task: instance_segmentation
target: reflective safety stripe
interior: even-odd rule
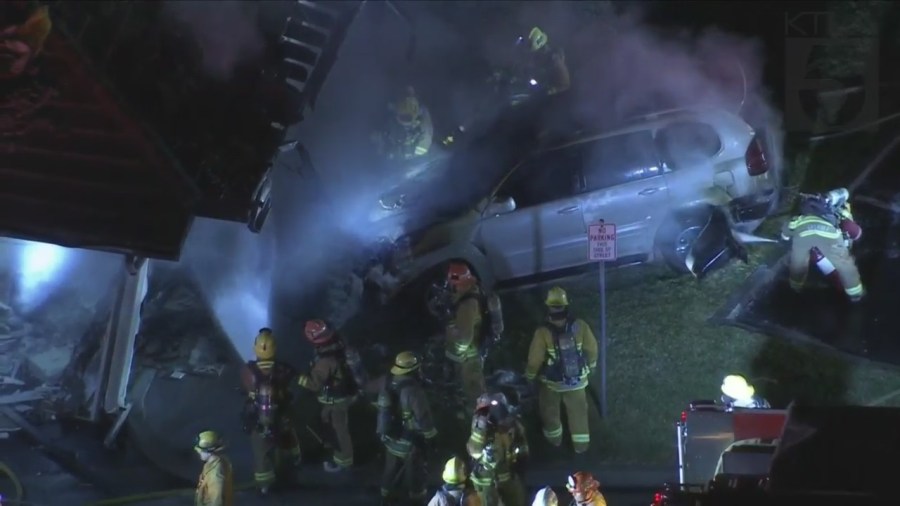
[[[830,223],[822,218],[815,216],[800,216],[790,221],[788,226],[789,230],[794,230],[803,226],[808,225],[822,225],[828,227],[835,228],[835,226]]]
[[[445,350],[445,357],[454,362],[460,363],[478,357],[478,350],[475,346],[465,345],[465,350],[459,351],[454,348],[449,348]]]
[[[551,390],[555,392],[564,392],[580,390],[585,388],[588,383],[588,379],[586,375],[582,375],[582,378],[574,385],[567,385],[551,381],[544,378],[542,379],[542,383],[548,387]]]
[[[590,441],[590,434],[572,434],[571,439],[573,443],[589,443]]]
[[[423,435],[426,439],[430,439],[435,437],[436,436],[438,432],[436,428],[431,428],[433,429],[428,430],[423,433]]]
[[[353,466],[353,457],[345,458],[341,458],[336,455],[333,458],[334,463],[343,468],[348,468]]]
[[[803,237],[818,236],[830,239],[837,239],[843,236],[842,232],[832,224],[822,218],[811,216],[801,216],[791,221],[788,226],[789,230],[795,230],[800,229],[798,236]]]
[[[526,379],[530,381],[531,380],[535,379],[536,375],[536,373],[532,373],[526,372],[524,376],[525,376]]]
[[[334,405],[343,403],[348,401],[351,397],[332,397],[321,394],[317,396],[318,403],[325,405]]]
[[[478,443],[480,443],[484,442],[484,437],[481,433],[476,431],[477,432],[472,432],[470,436],[470,441]]]
[[[500,482],[505,482],[510,480],[511,478],[511,473],[506,472],[504,473],[499,473],[497,476],[497,481]]]
[[[474,485],[484,487],[488,487],[492,485],[494,479],[488,478],[484,478],[473,476],[471,476],[470,479]]]
[[[257,483],[267,483],[275,481],[276,476],[274,471],[267,471],[265,472],[260,472],[254,473],[254,478]]]
[[[804,237],[817,236],[829,239],[837,239],[843,237],[842,232],[838,231],[829,231],[821,229],[808,229],[799,233],[798,236],[802,238]]]
[[[300,456],[301,454],[301,450],[300,446],[296,446],[290,450],[290,454],[293,456]]]
[[[789,282],[791,288],[795,290],[801,290],[804,286],[805,282],[804,280],[800,280],[790,279]]]
[[[845,293],[850,296],[858,296],[863,294],[864,290],[863,284],[859,284],[855,286],[848,288],[845,289]]]
[[[423,155],[427,153],[428,151],[428,149],[424,147],[418,146],[415,149],[415,154],[418,155]]]
[[[381,497],[386,498],[390,496],[390,492],[391,492],[389,489],[382,487],[380,490]]]
[[[411,449],[407,448],[406,450],[400,449],[388,448],[389,453],[390,453],[395,456],[401,458],[406,458],[409,454]]]
[[[547,438],[552,439],[558,438],[562,436],[563,430],[562,426],[551,430],[543,429],[543,433]]]

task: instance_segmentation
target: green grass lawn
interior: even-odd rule
[[[650,266],[626,268],[608,272],[607,312],[608,316],[608,418],[603,420],[593,412],[591,460],[617,464],[669,464],[674,457],[674,434],[672,423],[691,400],[717,398],[722,377],[731,373],[745,373],[769,399],[799,399],[818,404],[868,404],[879,400],[881,405],[900,405],[900,395],[884,400],[880,399],[900,389],[900,370],[847,360],[817,348],[799,347],[778,339],[706,322],[735,289],[741,286],[772,247],[758,246],[748,265],[736,261],[699,282],[689,276],[673,276],[662,268]],[[491,366],[522,370],[533,330],[544,316],[543,293],[551,285],[503,294],[507,345],[506,352],[493,356]],[[594,275],[559,282],[569,293],[572,312],[592,324],[599,335],[599,315],[598,276]],[[533,420],[529,420],[534,439],[541,436]]]

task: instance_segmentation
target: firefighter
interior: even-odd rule
[[[573,449],[577,454],[587,451],[590,441],[586,391],[590,375],[596,367],[598,355],[598,344],[588,324],[583,320],[575,318],[569,314],[567,294],[561,287],[553,287],[548,291],[545,303],[549,312],[547,322],[536,330],[530,346],[525,376],[530,382],[539,379],[538,392],[538,403],[544,436],[554,446],[561,446],[563,431],[560,414],[560,403],[565,406]]]
[[[770,409],[770,405],[766,400],[759,396],[755,395],[755,388],[749,384],[745,377],[741,375],[730,375],[725,377],[721,386],[722,398],[722,402],[728,406],[743,408]]]
[[[10,78],[22,75],[30,62],[42,52],[45,41],[53,27],[49,15],[48,6],[37,6],[29,15],[27,19],[22,24],[7,26],[0,30],[0,52],[6,53],[0,58],[5,62],[0,70],[0,78]],[[20,5],[30,8],[30,3],[23,1]]]
[[[429,153],[433,138],[433,125],[429,110],[422,104],[413,87],[409,86],[398,99],[389,103],[388,108],[390,116],[383,130],[374,134],[373,139],[379,152],[389,160],[409,160],[421,157]]]
[[[568,477],[566,486],[568,491],[573,497],[573,501],[572,506],[606,506],[606,502],[605,498],[599,489],[601,484],[589,473],[584,471],[580,471],[573,474]]]
[[[475,407],[477,399],[485,390],[485,382],[483,372],[483,359],[481,355],[481,347],[485,334],[483,320],[483,295],[477,279],[466,264],[462,262],[450,262],[447,273],[447,282],[451,292],[451,307],[450,320],[446,327],[445,355],[452,365],[456,382],[461,392],[461,402],[464,407],[463,412],[469,412]]]
[[[826,277],[830,277],[832,273],[836,273],[841,286],[851,302],[858,302],[864,296],[864,288],[854,259],[850,251],[850,245],[861,237],[862,230],[854,220],[845,189],[838,189],[823,195],[808,195],[801,201],[800,213],[784,225],[781,238],[791,242],[791,248],[789,268],[789,281],[792,289],[799,292],[804,288],[811,258]]]
[[[547,94],[552,95],[568,90],[571,84],[569,69],[566,64],[563,49],[555,48],[550,45],[548,35],[538,27],[532,27],[527,37],[519,37],[519,44],[526,48],[527,54],[525,58],[522,78],[529,82],[532,86],[537,86],[544,90]]]
[[[408,350],[398,354],[390,371],[391,377],[384,382],[377,403],[378,411],[377,432],[386,449],[386,457],[381,486],[382,504],[390,504],[396,497],[397,486],[403,479],[410,500],[424,502],[427,492],[426,486],[427,476],[427,453],[434,453],[437,433],[428,401],[419,377],[421,361],[418,356]]]
[[[289,452],[294,468],[299,467],[301,460],[301,449],[290,415],[290,399],[289,386],[296,372],[288,365],[275,360],[276,346],[271,329],[261,328],[253,343],[256,360],[247,363],[242,373],[243,382],[248,395],[243,418],[245,431],[249,432],[254,456],[255,482],[260,495],[267,495],[276,480],[276,472],[280,459],[280,453],[285,450]]]
[[[472,423],[471,434],[466,445],[468,453],[474,463],[471,480],[484,506],[496,506],[501,503],[505,506],[525,506],[526,498],[521,476],[529,455],[529,449],[524,428],[510,409],[506,397],[502,393],[484,394],[479,397]]]
[[[556,494],[551,487],[544,487],[538,491],[532,503],[532,506],[558,506],[558,498]]]
[[[224,445],[217,433],[213,431],[204,431],[197,435],[194,442],[194,449],[204,464],[199,479],[195,495],[195,506],[233,506],[233,476],[232,465],[224,453]]]
[[[329,472],[336,472],[353,467],[353,446],[349,426],[349,409],[359,390],[348,365],[343,344],[331,327],[322,320],[309,320],[305,326],[305,336],[315,347],[316,357],[308,375],[300,375],[297,382],[300,386],[316,393],[318,401],[322,406],[321,413],[321,420],[333,429],[337,445],[331,460],[323,463],[323,468]]]
[[[457,457],[453,457],[446,462],[442,475],[443,485],[435,494],[429,502],[427,506],[481,506],[481,501],[479,496],[469,484],[465,462],[461,459]]]

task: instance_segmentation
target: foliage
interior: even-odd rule
[[[880,20],[890,7],[891,2],[881,1],[864,1],[852,2],[844,1],[842,2],[829,2],[828,12],[830,16],[828,30],[829,37],[833,43],[821,46],[813,53],[812,68],[826,78],[852,78],[864,75],[872,69],[866,68],[873,50],[877,50]]]
[[[656,267],[629,268],[608,273],[608,378],[609,418],[602,420],[592,412],[592,461],[618,464],[670,464],[674,457],[673,421],[691,400],[717,397],[722,377],[733,372],[749,374],[763,393],[775,401],[798,397],[815,402],[866,403],[900,388],[900,375],[895,370],[875,365],[861,366],[830,354],[741,330],[708,323],[709,319],[771,251],[770,247],[761,247],[754,251],[749,265],[736,263],[698,282],[688,276],[675,277]],[[498,359],[496,364],[522,370],[532,331],[544,315],[540,295],[545,288],[505,294],[504,299],[509,341],[508,354]],[[559,283],[568,290],[574,314],[587,320],[598,334],[599,301],[596,275]],[[540,447],[540,430],[533,416],[528,421],[533,443]],[[551,450],[541,459],[566,458]]]

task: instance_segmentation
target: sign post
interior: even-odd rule
[[[589,260],[599,262],[600,316],[599,365],[601,376],[600,407],[600,413],[602,417],[607,416],[608,409],[607,396],[607,343],[606,320],[606,286],[605,263],[617,260],[616,231],[616,225],[600,220],[599,224],[590,225],[588,233],[589,245]]]

